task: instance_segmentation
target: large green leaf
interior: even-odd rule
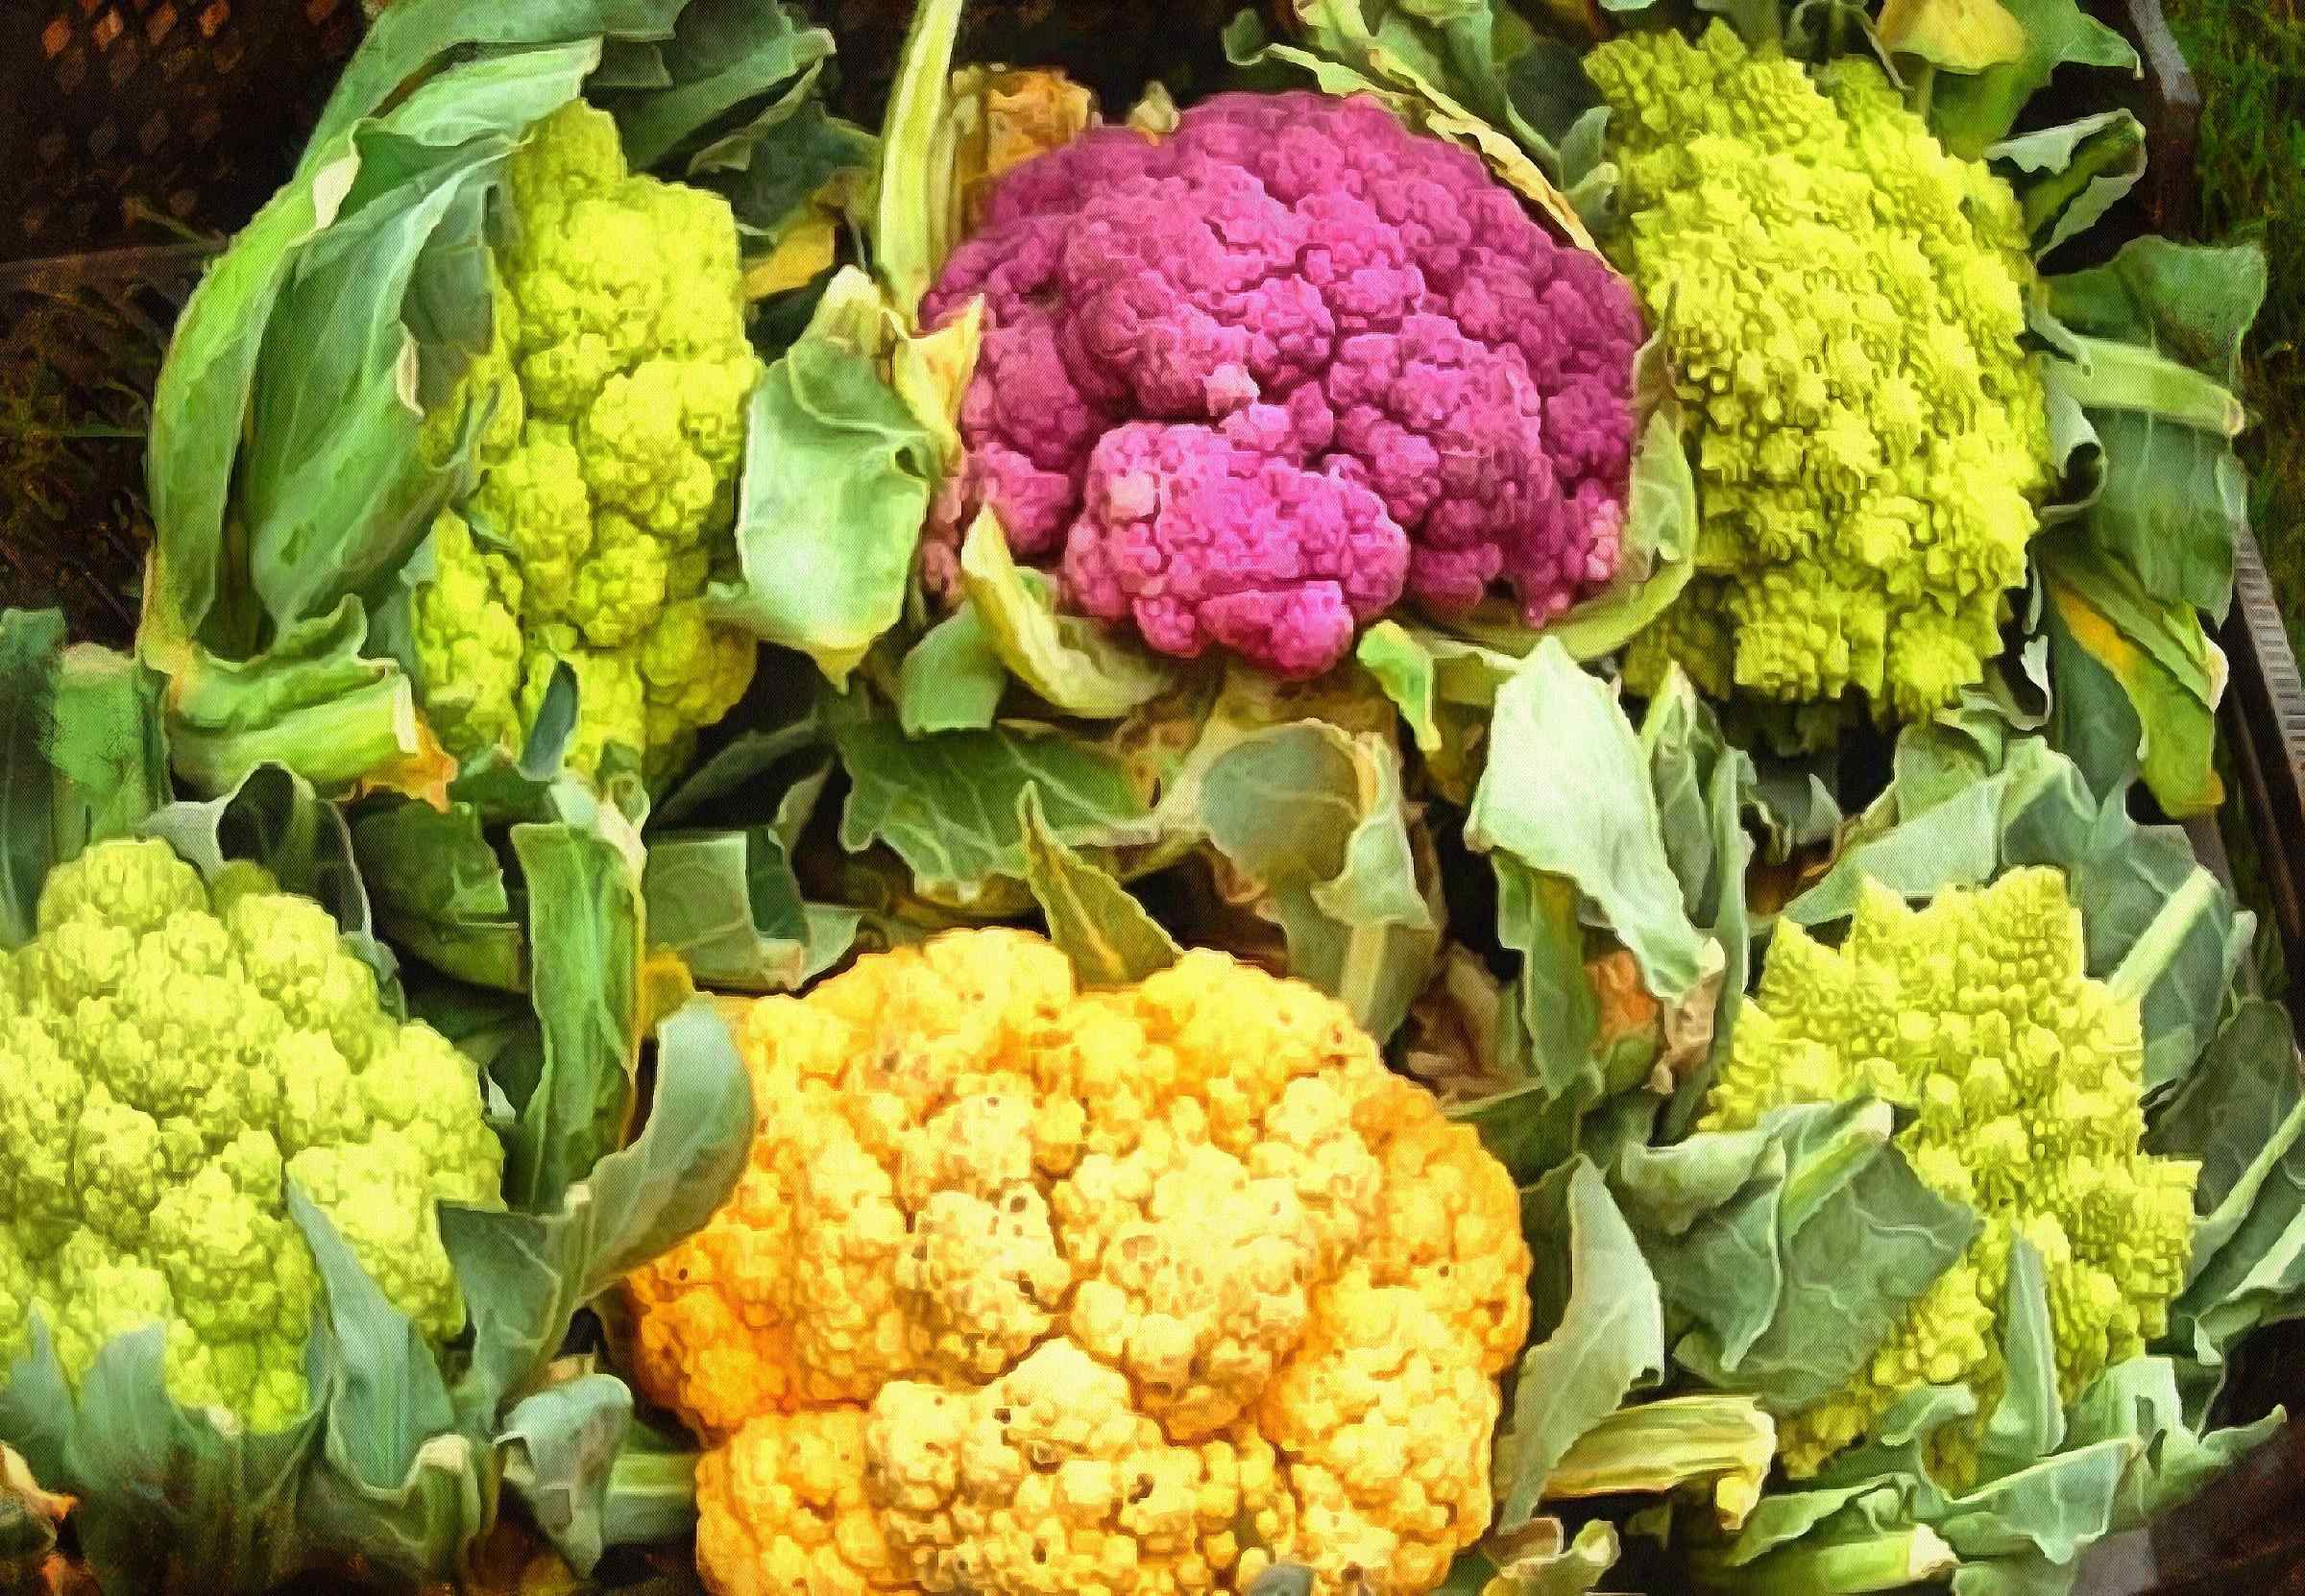
[[[2024,27],[2026,44],[2021,59],[1973,75],[1941,73],[1934,85],[1928,120],[1950,151],[1968,158],[1980,158],[1987,149],[2009,136],[2028,100],[2048,84],[2058,67],[2069,64],[2125,69],[2141,77],[2143,68],[2133,48],[2112,28],[2087,15],[2075,0],[2002,0],[2008,11]]]
[[[421,780],[430,774],[411,684],[391,660],[366,657],[370,620],[356,600],[347,595],[331,612],[282,627],[267,649],[244,661],[222,657],[196,643],[175,656],[166,702],[168,744],[177,772],[189,786],[207,793],[226,791],[260,764],[279,763],[330,793],[341,793],[359,781],[403,769]]]
[[[996,516],[988,509],[981,512],[966,535],[960,556],[960,573],[970,603],[996,653],[1011,673],[1053,708],[1067,714],[1091,719],[1117,719],[1171,689],[1173,666],[1090,618],[1057,615],[1048,579],[1016,567]]]
[[[75,857],[89,843],[132,833],[169,799],[166,750],[160,736],[158,679],[133,660],[86,645],[66,647],[61,613],[0,611],[0,950],[19,946],[34,935],[39,891],[50,868]]]
[[[257,1596],[327,1551],[303,1531],[300,1497],[318,1456],[323,1414],[319,1405],[281,1432],[258,1435],[180,1407],[165,1392],[165,1332],[158,1325],[117,1338],[102,1349],[75,1393],[67,1385],[42,1315],[33,1314],[30,1350],[0,1377],[0,1441],[18,1450],[41,1481],[79,1498],[73,1515],[82,1553],[109,1596],[165,1590],[172,1580],[227,1596]]]
[[[504,1483],[525,1505],[539,1527],[575,1571],[590,1574],[610,1539],[609,1497],[617,1461],[632,1426],[634,1400],[630,1390],[615,1376],[594,1372],[547,1387],[514,1407],[497,1439],[504,1454]]]
[[[1497,692],[1489,759],[1467,819],[1466,839],[1475,849],[1508,856],[1520,866],[1574,883],[1587,920],[1611,931],[1635,955],[1649,991],[1662,1003],[1679,1003],[1695,989],[1704,972],[1706,940],[1692,924],[1667,857],[1646,757],[1610,685],[1581,670],[1562,644],[1548,639]]]
[[[650,943],[678,955],[695,980],[710,987],[758,992],[795,991],[848,954],[861,920],[856,910],[806,903],[790,861],[794,837],[780,826],[758,826],[741,830],[651,834],[644,876]],[[787,790],[783,808],[813,810],[824,775],[823,771]]]
[[[2227,680],[2227,664],[2190,602],[2158,600],[2091,543],[2062,529],[2046,535],[2036,545],[2035,558],[2047,600],[2045,615],[2053,660],[2081,666],[2071,686],[2076,702],[2056,707],[2051,717],[2100,793],[2115,791],[2139,774],[2168,814],[2182,817],[2213,812],[2224,797],[2215,760],[2217,713]],[[2119,689],[2116,696],[2102,691],[2104,682]]]
[[[358,173],[335,220],[303,246],[271,313],[252,392],[234,505],[249,536],[249,580],[275,626],[317,616],[400,568],[472,472],[464,459],[436,465],[420,445],[419,385],[427,357],[410,325],[437,306],[467,319],[485,316],[486,278],[472,270],[484,237],[484,196],[528,126],[574,97],[599,57],[596,43],[586,42],[488,58],[455,66],[420,85],[373,125],[352,130]],[[414,287],[428,259],[471,292],[463,297]],[[479,345],[484,320],[465,330],[459,360]]]
[[[308,174],[328,140],[381,109],[395,94],[443,61],[462,57],[604,39],[612,49],[618,41],[663,41],[673,36],[675,20],[688,0],[525,0],[518,7],[474,7],[466,0],[402,0],[378,13],[329,97],[299,170]]]
[[[2106,265],[2049,279],[2044,329],[2062,355],[2044,364],[2050,388],[2078,406],[2096,439],[2101,481],[2084,517],[2090,540],[2130,570],[2147,592],[2167,603],[2185,602],[2221,618],[2230,600],[2236,537],[2247,522],[2244,477],[2230,442],[2244,422],[2238,399],[2240,346],[2266,294],[2266,262],[2255,247],[2207,248],[2149,237],[2133,241]]]
[[[2147,159],[2147,133],[2133,112],[2119,109],[2054,128],[2036,131],[1992,146],[1985,157],[2013,165],[2027,177],[2018,180],[2020,198],[2038,259],[2095,226],[2144,176]]]
[[[302,1509],[306,1521],[337,1522],[347,1536],[386,1566],[415,1578],[455,1563],[463,1551],[487,1526],[486,1489],[479,1477],[487,1459],[456,1428],[456,1412],[432,1348],[420,1329],[383,1295],[323,1213],[291,1185],[287,1212],[312,1249],[324,1288],[326,1334],[318,1337],[321,1399],[326,1419],[320,1439],[327,1467],[314,1474]]]
[[[650,168],[737,110],[792,84],[832,57],[835,41],[827,30],[806,26],[796,8],[771,0],[688,0],[674,24],[672,36],[656,49],[667,82],[643,88],[603,91],[596,98],[617,116],[627,157],[636,169]]]
[[[1288,940],[1290,973],[1337,997],[1380,1045],[1391,1037],[1429,978],[1443,931],[1420,884],[1406,823],[1398,756],[1390,739],[1366,733],[1356,737],[1323,721],[1306,720],[1255,733],[1220,754],[1201,780],[1201,816],[1211,841],[1239,871],[1262,886]]]
[[[1068,955],[1082,985],[1114,986],[1132,984],[1175,963],[1182,952],[1172,937],[1111,875],[1066,845],[1049,829],[1036,786],[1026,786],[1019,794],[1018,823],[1024,851],[1026,883],[1043,912],[1051,940]]]
[[[181,313],[156,386],[147,451],[147,478],[157,539],[151,575],[154,634],[185,642],[201,633],[218,600],[240,577],[224,568],[227,503],[266,327],[304,241],[333,222],[358,170],[348,121],[332,134],[315,138],[296,178],[270,200],[204,276]],[[236,642],[254,642],[253,616],[244,617]]]
[[[1755,847],[1742,823],[1746,806],[1759,803],[1758,777],[1751,757],[1727,742],[1714,714],[1676,665],[1648,706],[1639,734],[1649,763],[1667,856],[1690,917],[1722,950],[1723,967],[1717,1003],[1708,1014],[1710,1044],[1678,1085],[1665,1128],[1674,1135],[1686,1129],[1727,1050],[1752,970],[1752,925],[1745,882]]]
[[[2125,1438],[2138,1443],[2116,1496],[2113,1526],[2118,1531],[2144,1527],[2195,1495],[2284,1425],[2286,1416],[2278,1410],[2254,1423],[2215,1431],[2198,1432],[2190,1424],[2179,1393],[2175,1364],[2165,1357],[2135,1358],[2105,1370],[2070,1410],[2069,1439],[2074,1446]]]
[[[831,728],[852,787],[841,817],[841,842],[853,852],[885,841],[905,861],[918,892],[964,907],[986,896],[996,879],[1023,882],[1026,858],[1017,816],[1024,788],[1035,787],[1052,835],[1074,847],[1107,844],[1150,818],[1146,800],[1124,762],[1098,747],[1059,734],[1036,735],[1007,728],[944,733],[911,739],[861,690],[832,702]]]
[[[900,619],[914,551],[940,466],[932,432],[881,374],[895,335],[878,290],[861,272],[845,271],[836,278],[809,329],[768,371],[752,397],[736,535],[742,581],[715,586],[713,598],[719,615],[771,642],[809,654],[834,685],[842,685],[872,642]]]
[[[897,703],[900,721],[907,736],[916,737],[942,732],[989,729],[995,722],[1001,702],[1011,683],[1010,671],[995,642],[993,632],[974,604],[964,601],[907,652],[900,665]]]
[[[352,824],[352,842],[364,874],[372,882],[379,929],[398,946],[459,979],[508,992],[525,992],[528,977],[526,931],[512,904],[501,860],[483,830],[482,817],[471,804],[457,803],[443,810],[416,801],[392,802],[359,815]]]
[[[516,824],[508,834],[526,891],[532,998],[544,1035],[541,1075],[520,1108],[518,1125],[508,1147],[505,1189],[508,1200],[529,1211],[547,1211],[604,1156],[622,1145],[630,1117],[643,1025],[641,977],[643,944],[642,854],[637,835],[615,810],[570,791],[570,810],[560,820]]]
[[[532,1390],[560,1348],[571,1315],[639,1266],[698,1230],[728,1197],[749,1155],[755,1115],[749,1076],[725,1022],[708,1000],[698,998],[671,1015],[659,1029],[654,1096],[646,1122],[632,1145],[610,1153],[544,1212],[508,1212],[443,1206],[440,1226],[473,1320],[471,1361],[454,1392],[460,1411],[494,1414],[502,1403]]]
[[[1581,1158],[1550,1173],[1523,1197],[1523,1220],[1535,1257],[1531,1292],[1534,1313],[1531,1348],[1522,1357],[1514,1382],[1512,1405],[1498,1436],[1496,1467],[1499,1483],[1498,1530],[1509,1534],[1534,1517],[1552,1470],[1582,1437],[1664,1372],[1664,1333],[1657,1281],[1599,1172]]]
[[[1698,1393],[1636,1402],[1605,1417],[1579,1437],[1560,1459],[1547,1481],[1546,1493],[1551,1499],[1683,1492],[1693,1487],[1709,1487],[1720,1530],[1737,1530],[1759,1499],[1776,1457],[1776,1425],[1765,1410],[1750,1396]]]
[[[2220,1364],[2227,1347],[2248,1329],[2305,1315],[2305,1100],[2295,1074],[2293,1042],[2288,1028],[2261,1009],[2245,1009],[2211,1048],[2200,1068],[2148,1128],[2147,1145],[2153,1151],[2203,1160],[2204,1173],[2186,1288],[2172,1308],[2171,1340],[2186,1356],[2206,1365]]]
[[[950,122],[951,72],[963,0],[923,0],[915,7],[884,118],[880,168],[870,242],[875,268],[899,311],[910,322],[958,238],[959,210],[955,191],[953,129]]]
[[[1750,1130],[1699,1134],[1671,1147],[1627,1149],[1612,1173],[1613,1185],[1655,1271],[1663,1299],[1691,1329],[1675,1347],[1676,1358],[1716,1389],[1751,1392],[1777,1414],[1798,1413],[1846,1385],[1930,1284],[1957,1260],[1977,1232],[1977,1220],[1964,1206],[1930,1194],[1890,1144],[1892,1118],[1886,1105],[1862,1100],[1779,1109]]]

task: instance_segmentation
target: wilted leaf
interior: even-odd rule
[[[1886,0],[1875,26],[1882,44],[1893,52],[1914,55],[1932,64],[1958,73],[1973,73],[2024,59],[2027,37],[2023,26],[1999,0]]]
[[[1112,986],[1133,984],[1176,962],[1182,952],[1164,930],[1113,877],[1068,847],[1049,830],[1036,786],[1026,786],[1019,795],[1018,822],[1024,849],[1026,883],[1044,913],[1052,941],[1068,955],[1082,985]]]

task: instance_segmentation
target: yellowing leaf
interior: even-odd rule
[[[1179,120],[1180,112],[1171,93],[1163,84],[1156,80],[1147,86],[1139,100],[1125,119],[1125,125],[1152,137],[1163,137],[1174,132]]]
[[[1096,119],[1092,91],[1055,69],[1015,69],[972,65],[954,73],[950,94],[956,134],[954,187],[959,207],[960,237],[980,226],[993,181],[1019,164],[1069,143]]]
[[[747,264],[742,278],[744,297],[749,302],[799,288],[833,267],[837,254],[837,226],[834,214],[818,209],[783,235],[770,253]]]
[[[996,515],[988,508],[979,514],[966,536],[959,563],[967,595],[988,629],[992,645],[1011,673],[1055,707],[1086,718],[1116,719],[1156,697],[1170,686],[1173,675],[1158,659],[1092,620],[1055,614],[1039,574],[1023,571],[1014,563]]]
[[[957,425],[961,403],[980,352],[983,317],[983,301],[977,300],[938,329],[921,336],[900,336],[891,354],[891,385],[915,417],[933,435],[944,469],[949,472],[958,468],[963,448]],[[890,326],[897,326],[890,311]]]
[[[2021,60],[2026,53],[2028,38],[2023,26],[1999,0],[1887,0],[1877,25],[1883,45],[1892,52],[1914,55],[1930,63],[1955,72],[1974,73]]]

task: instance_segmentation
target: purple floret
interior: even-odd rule
[[[1502,586],[1531,623],[1543,623],[1607,583],[1615,572],[1632,450],[1631,362],[1643,330],[1630,288],[1592,255],[1556,244],[1468,151],[1407,133],[1378,103],[1308,93],[1219,95],[1186,111],[1167,139],[1103,127],[1003,178],[980,231],[955,254],[922,310],[932,324],[984,297],[986,338],[959,420],[971,461],[964,484],[939,500],[936,533],[948,544],[980,501],[996,509],[1020,560],[1060,567],[1065,601],[1083,613],[1133,624],[1152,647],[1189,658],[1216,643],[1286,676],[1317,674],[1349,651],[1356,630],[1408,595],[1431,611],[1459,614]]]

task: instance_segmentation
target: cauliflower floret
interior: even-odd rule
[[[2013,869],[1985,890],[1949,889],[1918,912],[1886,887],[1868,882],[1844,946],[1830,950],[1791,923],[1779,926],[1756,998],[1740,1010],[1727,1060],[1698,1129],[1743,1129],[1777,1106],[1870,1093],[1913,1112],[1897,1141],[1924,1184],[1977,1210],[1982,1225],[1968,1252],[1916,1301],[1851,1389],[1780,1421],[1781,1452],[1790,1472],[1807,1476],[1862,1435],[1903,1393],[1921,1384],[1967,1384],[1978,1398],[1978,1416],[1936,1432],[1932,1468],[1955,1486],[1974,1477],[1981,1427],[2002,1390],[2001,1318],[2012,1240],[2026,1236],[2043,1256],[2062,1398],[2070,1403],[2107,1366],[2138,1355],[2166,1329],[2168,1305],[2186,1281],[2197,1165],[2142,1152],[2142,1027],[2138,1004],[2086,978],[2081,922],[2055,869]]]
[[[577,101],[540,123],[506,166],[514,236],[497,254],[492,345],[466,376],[467,401],[491,406],[479,440],[480,480],[466,501],[437,518],[431,544],[433,573],[413,597],[414,627],[424,705],[445,745],[461,756],[520,745],[533,725],[557,662],[568,661],[577,676],[579,719],[567,755],[571,767],[594,770],[612,742],[642,755],[650,772],[675,766],[700,728],[725,715],[750,682],[755,649],[742,635],[706,622],[700,602],[716,559],[728,553],[750,394],[763,369],[744,333],[736,229],[724,200],[627,171],[611,117]],[[426,423],[436,450],[465,405],[445,405]]]
[[[24,1349],[31,1310],[42,1312],[67,1380],[79,1382],[112,1337],[158,1321],[165,1325],[165,1375],[179,1402],[226,1409],[258,1432],[284,1428],[307,1407],[304,1355],[322,1288],[311,1253],[286,1210],[286,1182],[293,1180],[335,1226],[389,1299],[436,1341],[458,1334],[466,1318],[437,1226],[436,1202],[498,1203],[503,1150],[486,1124],[475,1068],[436,1031],[385,1014],[370,969],[345,950],[334,922],[316,903],[280,893],[256,872],[227,870],[211,889],[161,841],[102,842],[49,875],[34,941],[11,962],[0,1074],[0,1135],[12,1150],[0,1164],[0,1367]]]
[[[982,502],[995,508],[1019,557],[1061,565],[1063,596],[1080,612],[1133,625],[1156,650],[1191,657],[1217,643],[1283,675],[1317,674],[1348,651],[1357,629],[1407,594],[1440,612],[1466,611],[1501,584],[1532,625],[1550,619],[1614,575],[1632,454],[1631,359],[1642,330],[1629,288],[1594,256],[1555,244],[1468,151],[1410,133],[1374,101],[1291,93],[1218,95],[1192,107],[1160,140],[1126,128],[1097,129],[1007,173],[991,190],[983,229],[954,254],[922,309],[932,323],[983,295],[987,310],[983,354],[961,407],[970,491],[941,499],[923,560],[932,582],[949,575],[949,546]]]
[[[1814,76],[1775,51],[1751,50],[1717,20],[1694,45],[1671,29],[1625,34],[1589,53],[1585,65],[1611,107],[1611,155],[1621,164],[1628,222],[1611,248],[1661,326],[1674,389],[1687,415],[1702,514],[1695,576],[1673,611],[1638,640],[1627,658],[1627,682],[1645,692],[1677,662],[1709,695],[1749,702],[1781,742],[1821,744],[1836,735],[1852,701],[1885,722],[1917,719],[1953,701],[2001,649],[2000,614],[2006,591],[2024,581],[2025,556],[2051,473],[2044,391],[2021,342],[2032,268],[2023,222],[2005,182],[1946,153],[1869,60],[1842,59]]]
[[[715,1443],[699,1474],[700,1561],[716,1590],[906,1589],[1025,1596],[1079,1591],[1237,1592],[1274,1560],[1312,1563],[1327,1591],[1422,1592],[1486,1526],[1497,1380],[1527,1334],[1529,1261],[1510,1176],[1423,1092],[1391,1075],[1342,1007],[1311,989],[1201,952],[1133,988],[1080,994],[1064,956],[1036,936],[967,931],[862,961],[806,997],[751,1003],[739,1028],[760,1111],[750,1166],[730,1201],[701,1233],[631,1277],[639,1381]]]

